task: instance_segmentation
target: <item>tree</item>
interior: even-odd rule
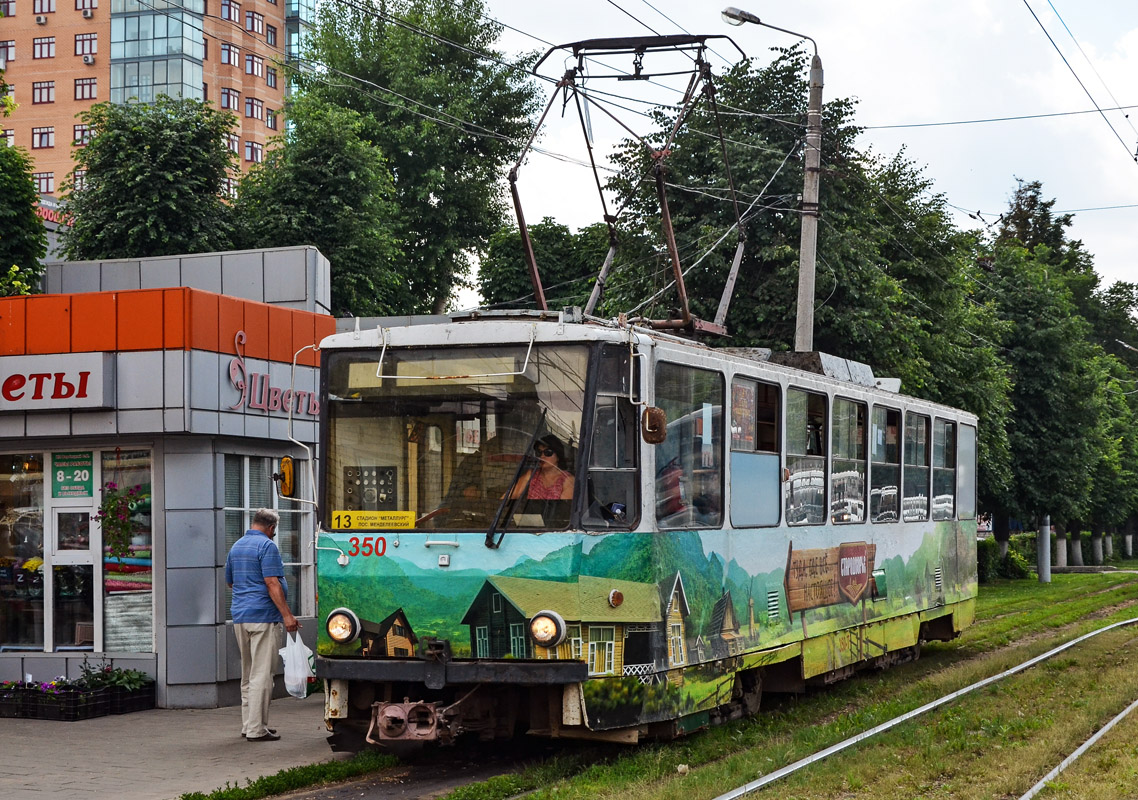
[[[37,282],[42,270],[42,262],[47,246],[46,232],[42,221],[35,212],[39,197],[32,177],[33,161],[23,149],[11,147],[0,141],[0,198],[5,198],[0,204],[0,295],[27,294]]]
[[[234,162],[224,139],[235,123],[234,117],[203,102],[160,97],[152,104],[97,104],[80,115],[92,132],[91,142],[75,150],[76,170],[86,172],[81,187],[67,186],[64,209],[73,221],[63,238],[66,255],[73,259],[131,258],[229,249],[232,236],[231,215],[222,198],[223,185]]]
[[[238,226],[237,245],[244,248],[314,244],[329,260],[331,268],[332,310],[334,314],[384,315],[401,313],[414,304],[406,284],[398,279],[399,253],[391,221],[394,214],[390,198],[394,188],[381,151],[360,138],[364,122],[359,114],[304,97],[288,105],[289,130],[241,182],[234,210]]]
[[[502,28],[483,16],[483,0],[457,0],[440,3],[423,0],[393,0],[373,6],[333,3],[321,5],[309,56],[323,66],[297,75],[304,91],[326,102],[360,112],[366,119],[361,135],[387,156],[394,179],[394,221],[404,256],[397,276],[407,287],[411,305],[403,312],[443,312],[454,291],[467,283],[474,257],[485,250],[491,235],[501,227],[504,217],[502,178],[530,131],[537,93],[522,67],[505,65],[491,47]]]

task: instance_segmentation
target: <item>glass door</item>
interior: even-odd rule
[[[71,650],[95,650],[96,628],[95,584],[97,568],[96,559],[99,549],[95,544],[97,539],[92,520],[92,508],[56,508],[53,514],[51,588],[52,643],[54,651]]]
[[[42,453],[0,454],[0,652],[25,651],[42,651],[44,647],[45,592],[44,563],[44,482]]]

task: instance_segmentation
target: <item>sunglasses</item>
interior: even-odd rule
[[[556,453],[553,449],[546,447],[535,447],[535,452],[537,455],[547,457],[552,456]]]

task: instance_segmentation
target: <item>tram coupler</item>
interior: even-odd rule
[[[412,701],[406,696],[402,702],[379,701],[372,705],[372,717],[366,740],[373,745],[388,742],[437,742],[441,744],[452,744],[459,735],[466,732],[477,732],[484,738],[493,738],[495,719],[494,707],[491,699],[482,695],[475,697],[477,686],[454,703]],[[372,737],[378,733],[378,739]]]

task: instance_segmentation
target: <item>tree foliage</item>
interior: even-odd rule
[[[68,187],[63,210],[73,219],[63,238],[66,256],[73,259],[131,258],[228,249],[232,240],[231,216],[222,198],[223,183],[234,161],[224,139],[235,123],[233,115],[202,102],[160,96],[153,104],[98,104],[81,113],[82,120],[90,126],[92,137],[88,144],[75,150],[76,170],[86,174],[80,188]]]
[[[0,142],[0,207],[0,295],[28,294],[32,285],[36,284],[42,271],[42,262],[47,246],[46,232],[42,221],[35,212],[39,197],[32,177],[33,161],[23,149],[10,147]]]
[[[390,199],[393,189],[387,165],[379,149],[360,138],[364,121],[358,113],[337,108],[308,97],[289,104],[289,134],[274,141],[262,164],[255,166],[241,182],[234,210],[238,225],[237,244],[243,248],[314,244],[329,260],[331,268],[332,310],[334,314],[382,315],[403,313],[414,304],[406,284],[398,279],[400,255],[392,227],[394,210]]]
[[[392,0],[375,5],[326,4],[321,7],[309,55],[323,67],[297,75],[303,91],[328,103],[359,112],[364,119],[360,135],[385,153],[394,179],[393,222],[403,255],[396,277],[406,286],[411,305],[403,312],[443,312],[454,291],[467,283],[474,255],[483,252],[505,217],[500,179],[530,131],[536,93],[523,68],[505,65],[492,48],[501,27],[483,16],[482,0],[458,0],[442,3],[425,0]]]

